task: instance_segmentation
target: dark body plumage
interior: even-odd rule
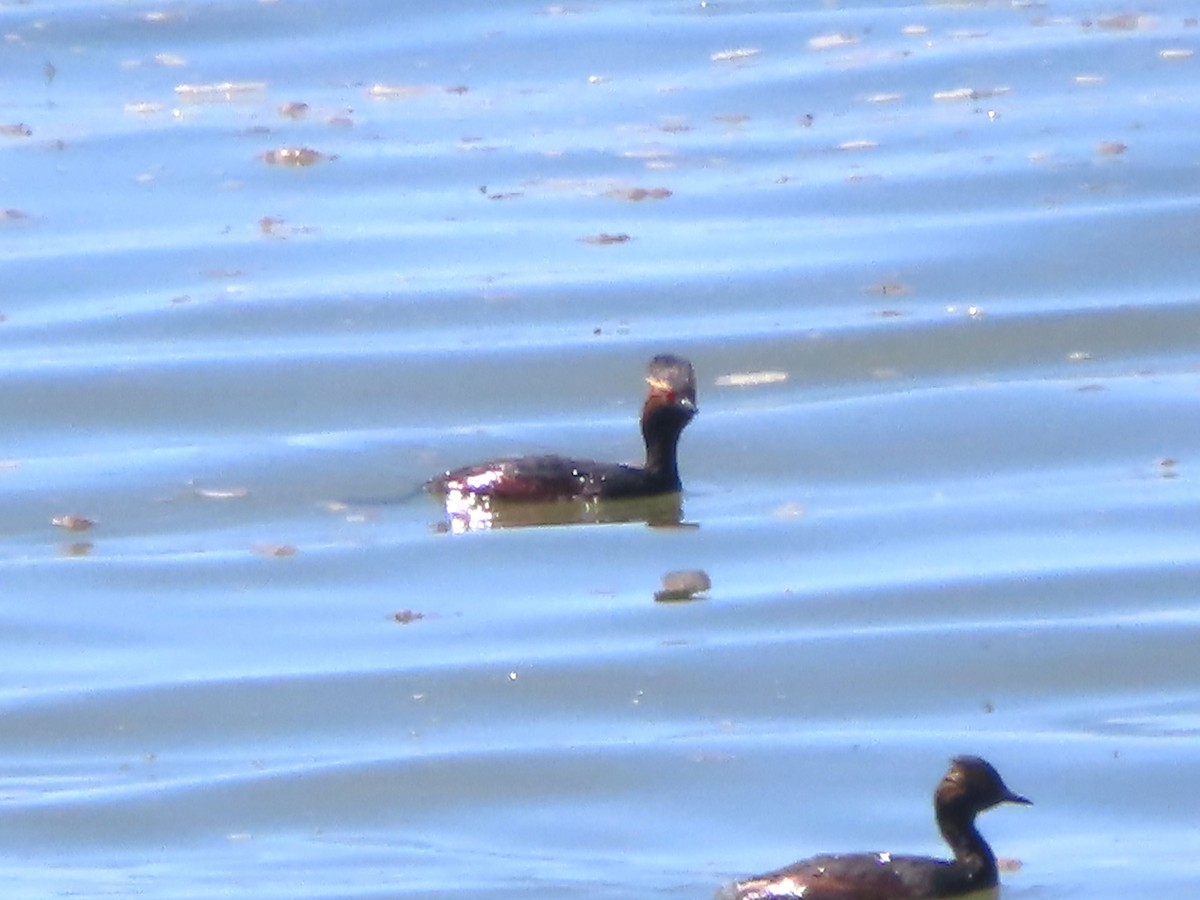
[[[1003,802],[1027,804],[1031,801],[1010,791],[994,768],[979,757],[957,756],[935,792],[934,803],[939,830],[955,854],[953,860],[874,853],[824,855],[806,859],[776,871],[726,886],[717,894],[718,900],[770,900],[780,898],[811,900],[930,900],[955,897],[995,887],[999,883],[995,856],[974,825],[975,815]]]
[[[539,455],[501,459],[449,471],[425,484],[430,492],[511,502],[530,502],[575,499],[648,497],[682,490],[677,464],[677,446],[681,433],[697,412],[694,371],[689,361],[673,355],[659,355],[650,361],[646,380],[649,388],[641,414],[641,427],[646,454],[643,467],[550,455]]]

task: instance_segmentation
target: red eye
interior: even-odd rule
[[[676,398],[675,392],[669,390],[666,394],[666,399],[668,403],[674,403]]]

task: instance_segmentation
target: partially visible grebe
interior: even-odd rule
[[[801,900],[921,900],[955,897],[998,886],[998,872],[995,856],[974,825],[976,815],[1003,802],[1030,804],[1029,800],[1009,790],[996,770],[984,760],[973,756],[956,757],[934,794],[935,813],[940,832],[955,854],[953,860],[893,855],[888,853],[823,855],[803,860],[776,871],[729,885],[718,892],[717,900]]]
[[[501,459],[450,471],[429,481],[425,487],[431,492],[470,498],[488,498],[503,501],[547,501],[563,499],[622,498],[646,497],[681,491],[677,462],[677,446],[682,431],[697,412],[695,378],[690,362],[674,355],[658,355],[651,360],[646,379],[649,389],[641,414],[641,427],[646,455],[643,467],[550,455],[540,455]]]

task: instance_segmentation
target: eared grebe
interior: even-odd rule
[[[651,360],[646,379],[649,389],[641,414],[641,427],[645,448],[645,463],[642,467],[545,455],[500,459],[447,472],[426,483],[426,490],[460,498],[483,498],[501,501],[543,501],[574,499],[647,497],[681,491],[677,462],[677,446],[681,433],[697,412],[694,371],[688,360],[672,355],[658,355]]]
[[[996,770],[984,760],[973,756],[956,757],[935,792],[934,803],[938,828],[954,853],[954,860],[942,860],[925,857],[892,855],[888,853],[823,855],[803,860],[776,871],[728,885],[717,894],[718,900],[777,900],[783,898],[810,900],[928,900],[954,897],[996,887],[999,879],[995,856],[974,825],[976,815],[1003,802],[1030,804],[1029,800],[1009,790]]]

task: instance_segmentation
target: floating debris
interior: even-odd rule
[[[1077,85],[1084,86],[1096,86],[1104,84],[1106,80],[1105,76],[1092,74],[1082,74],[1075,76],[1074,81]]]
[[[289,226],[284,218],[269,216],[263,216],[257,222],[260,232],[263,236],[285,239],[293,235],[309,235],[315,233],[316,229],[311,226]]]
[[[953,101],[978,100],[1007,94],[1011,92],[1011,88],[1006,87],[986,88],[968,88],[964,87],[950,90],[934,92],[933,100],[942,102]]]
[[[295,120],[304,118],[310,110],[309,104],[302,102],[295,101],[282,104],[279,108],[280,115]]]
[[[860,139],[858,140],[847,141],[837,145],[836,149],[842,151],[859,151],[878,148],[878,142],[867,139]]]
[[[649,147],[627,150],[621,152],[621,156],[624,158],[645,160],[649,162],[660,161],[675,156],[674,151],[662,146],[655,145]]]
[[[648,200],[660,200],[669,198],[673,195],[671,190],[664,188],[628,188],[624,189],[614,189],[606,192],[604,196],[614,199],[636,202]]]
[[[304,167],[313,165],[318,162],[334,158],[328,155],[307,147],[284,147],[276,150],[266,151],[259,157],[269,164],[296,167]]]
[[[244,487],[238,487],[222,489],[201,488],[193,485],[192,490],[193,494],[200,498],[218,500],[239,499],[247,497],[250,493],[248,489]]]
[[[465,94],[470,90],[466,85],[443,86],[424,84],[390,84],[376,83],[369,88],[367,92],[369,96],[381,99],[407,99],[439,93]]]
[[[604,245],[625,243],[631,240],[629,235],[621,233],[601,233],[587,236],[580,239],[582,242],[597,245]]]
[[[697,595],[711,588],[711,579],[704,570],[684,570],[669,572],[663,575],[661,580],[664,589],[655,592],[654,596],[655,602],[681,602],[699,599]]]
[[[78,532],[89,530],[95,525],[94,521],[82,516],[68,514],[54,517],[50,520],[52,525],[69,531]]]
[[[385,99],[407,98],[425,95],[435,92],[435,88],[428,85],[401,85],[373,84],[368,91],[369,96]]]
[[[174,92],[181,97],[199,100],[231,100],[238,96],[264,91],[268,86],[266,82],[256,81],[228,82],[206,84],[181,84],[174,87]]]
[[[32,130],[25,123],[12,123],[8,124],[0,124],[0,136],[11,137],[28,137],[32,136]]]
[[[757,56],[761,51],[757,48],[736,48],[717,52],[712,54],[710,59],[715,62],[719,62],[738,61],[748,59]]]
[[[723,387],[750,387],[785,382],[789,377],[787,372],[775,370],[765,370],[752,372],[732,373],[720,376],[715,381],[715,385]]]
[[[1123,154],[1128,148],[1124,143],[1117,141],[1106,141],[1100,141],[1097,145],[1097,152],[1101,155],[1114,156]]]
[[[421,620],[425,618],[425,614],[420,612],[406,609],[398,611],[392,615],[393,620],[400,624],[410,624],[413,622]]]
[[[911,286],[905,283],[898,281],[891,281],[887,282],[881,282],[870,286],[865,289],[866,293],[879,296],[905,296],[909,295],[913,292]]]
[[[1159,51],[1158,56],[1164,60],[1179,60],[1188,59],[1194,56],[1195,51],[1188,48],[1167,48]]]
[[[164,109],[163,104],[155,102],[145,101],[125,104],[124,109],[125,113],[136,115],[150,115],[160,113]]]
[[[260,555],[271,556],[278,558],[284,558],[294,556],[298,551],[294,545],[284,544],[260,544],[253,547],[254,552]]]
[[[1137,30],[1143,30],[1153,27],[1155,20],[1150,16],[1135,14],[1121,14],[1099,19],[1097,23],[1099,27],[1110,30],[1128,31]]]
[[[807,44],[810,50],[823,51],[858,44],[858,36],[846,33],[834,33],[810,38]]]
[[[186,59],[178,54],[166,53],[160,53],[153,56],[153,61],[160,66],[169,67],[180,67],[187,64]]]

